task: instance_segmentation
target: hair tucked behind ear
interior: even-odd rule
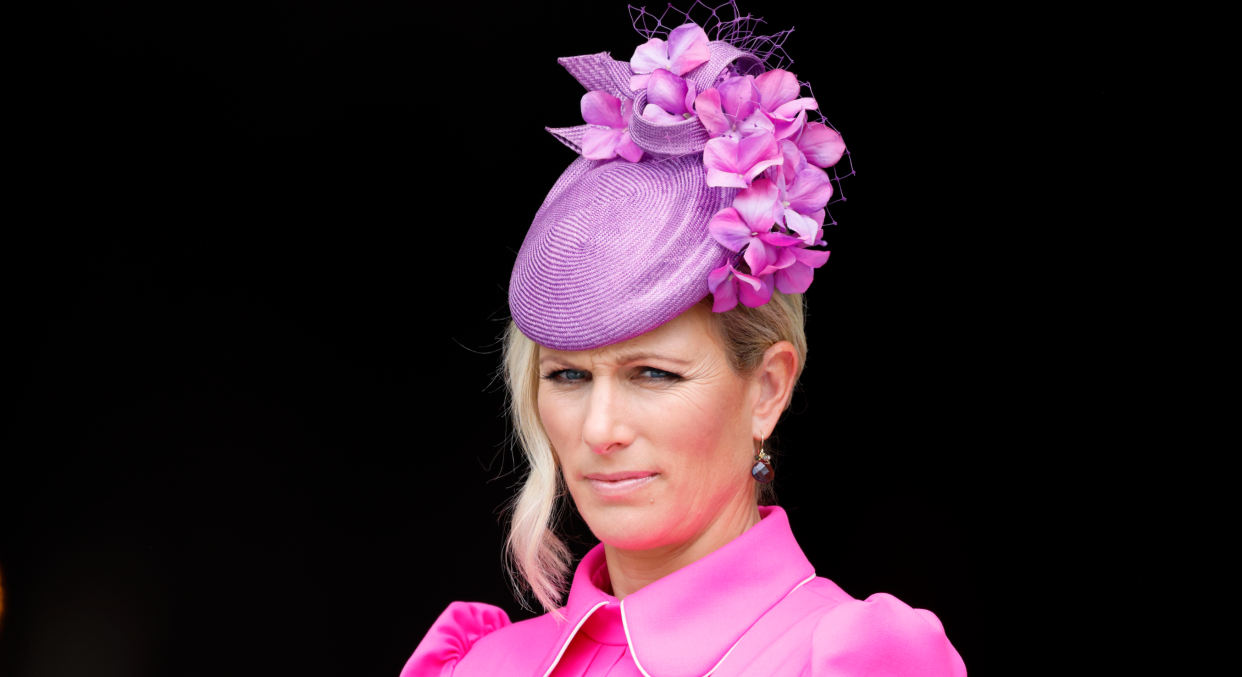
[[[561,620],[560,603],[570,576],[572,553],[554,529],[565,491],[559,465],[538,413],[539,363],[539,346],[510,322],[505,335],[503,368],[516,440],[522,448],[528,467],[522,488],[511,504],[510,528],[506,543],[509,575],[520,601],[525,599],[523,592],[528,588],[546,610]],[[744,378],[754,377],[768,348],[782,340],[793,344],[798,357],[798,377],[805,364],[807,351],[802,295],[774,292],[769,302],[757,308],[741,306],[724,313],[712,313],[713,323],[733,371]],[[757,483],[759,504],[771,504],[773,500],[771,485]],[[710,295],[703,303],[711,304]]]
[[[798,371],[795,375],[795,383],[806,363],[807,347],[804,325],[804,302],[802,294],[785,294],[774,292],[769,302],[756,308],[739,305],[725,313],[712,313],[713,320],[733,370],[739,375],[748,378],[752,377],[761,365],[767,349],[781,341],[787,341],[793,345],[798,357]],[[704,302],[711,304],[710,296]]]

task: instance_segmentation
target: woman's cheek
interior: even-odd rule
[[[708,396],[705,402],[686,402],[678,401],[675,406],[666,406],[661,408],[657,417],[663,436],[684,453],[706,462],[711,460],[703,456],[712,456],[720,447],[720,441],[735,427],[734,422],[728,414],[729,408],[719,401],[714,401]]]
[[[694,503],[716,493],[711,486],[719,482],[721,454],[729,445],[723,442],[732,426],[716,410],[689,406],[673,406],[673,402],[668,402],[644,412],[644,435],[656,450],[657,462],[667,476],[666,493],[661,497],[667,508],[675,512],[695,511]]]
[[[542,390],[539,394],[539,409],[540,419],[554,447],[558,451],[569,448],[567,444],[573,439],[574,429],[575,403],[550,389],[546,392]]]

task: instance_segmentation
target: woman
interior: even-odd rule
[[[536,216],[512,272],[505,366],[514,420],[530,469],[512,512],[508,549],[518,578],[548,610],[540,617],[514,624],[495,606],[457,602],[444,611],[411,656],[401,677],[503,675],[550,677],[757,675],[965,675],[965,667],[935,616],[882,593],[857,601],[814,571],[792,534],[786,514],[765,493],[775,473],[763,446],[789,402],[807,356],[801,296],[827,258],[822,228],[833,182],[824,170],[841,160],[845,147],[833,129],[806,117],[816,106],[791,73],[772,67],[718,25],[715,40],[689,22],[639,47],[628,64],[601,54],[559,60],[588,90],[581,103],[586,125],[549,131],[581,155],[562,175]],[[600,543],[577,564],[570,579],[570,552],[551,530],[558,500],[565,492]]]

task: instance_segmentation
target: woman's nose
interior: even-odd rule
[[[629,445],[633,439],[633,429],[625,422],[625,402],[615,385],[606,380],[593,382],[587,405],[587,409],[583,427],[583,440],[596,454],[608,454]]]

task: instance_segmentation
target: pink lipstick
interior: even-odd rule
[[[586,475],[585,478],[598,496],[609,498],[619,498],[638,490],[645,486],[658,477],[658,473],[651,471],[626,471],[610,473],[594,473]]]

